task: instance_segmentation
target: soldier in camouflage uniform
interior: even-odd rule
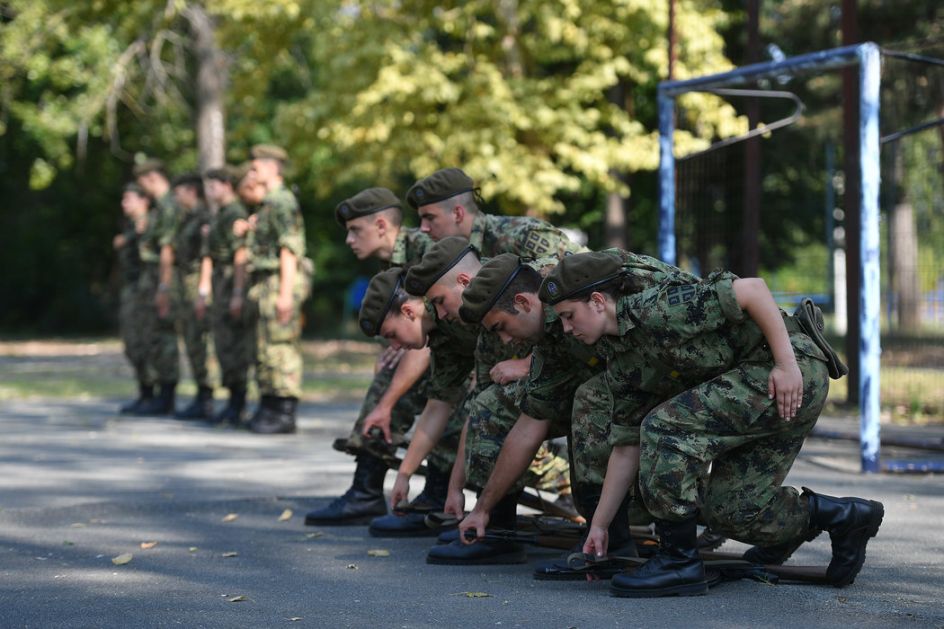
[[[226,407],[211,419],[213,423],[239,425],[243,422],[249,369],[254,353],[254,332],[246,313],[241,306],[234,312],[231,307],[234,291],[236,259],[246,257],[246,237],[234,235],[233,226],[238,220],[246,220],[249,215],[234,189],[242,177],[233,166],[209,170],[205,175],[207,198],[220,209],[211,222],[201,248],[202,261],[196,313],[202,320],[206,314],[208,296],[212,294],[209,315],[217,358],[220,366],[222,385],[229,390],[229,399]]]
[[[201,255],[205,231],[211,219],[210,212],[204,202],[203,178],[197,173],[186,173],[175,177],[172,184],[175,200],[180,210],[172,245],[175,274],[174,281],[178,330],[182,336],[192,376],[197,386],[197,394],[191,404],[175,415],[180,419],[210,419],[213,414],[213,389],[210,384],[208,367],[209,321],[197,313],[198,301],[209,298],[209,294],[199,295]]]
[[[129,184],[124,187],[121,204],[126,223],[124,230],[114,238],[113,244],[119,258],[122,280],[120,300],[119,323],[125,354],[134,371],[139,391],[137,399],[121,408],[121,414],[135,414],[142,404],[151,400],[154,392],[153,372],[147,368],[148,351],[147,338],[141,334],[139,305],[141,301],[138,294],[142,265],[138,248],[138,241],[147,224],[147,216],[151,201],[142,188],[136,184]]]
[[[521,389],[518,404],[521,414],[503,444],[502,452],[474,509],[460,524],[460,531],[471,531],[481,538],[489,521],[488,510],[509,490],[545,439],[565,435],[568,439],[576,506],[589,523],[592,519],[600,497],[610,451],[609,434],[611,406],[608,402],[603,360],[593,348],[564,333],[560,319],[551,307],[541,303],[538,291],[544,275],[557,264],[557,258],[530,260],[508,253],[488,260],[463,293],[460,315],[468,324],[480,324],[506,341],[532,342],[534,348],[530,372]],[[639,278],[639,287],[650,286],[678,271],[652,258],[621,252],[623,271]],[[623,501],[608,528],[611,552],[620,556],[635,555],[635,548],[629,536],[630,515],[628,501]],[[586,567],[573,567],[566,558],[539,563],[534,573],[537,579],[585,579]]]
[[[614,576],[612,591],[619,596],[642,597],[703,594],[708,590],[696,543],[699,477],[707,476],[701,508],[712,529],[744,542],[758,544],[744,558],[767,563],[784,562],[801,543],[829,530],[834,551],[826,575],[837,587],[851,583],[863,564],[867,540],[876,534],[884,513],[882,504],[857,498],[834,498],[781,485],[824,404],[828,387],[828,343],[813,340],[796,321],[779,310],[764,282],[717,271],[701,282],[673,276],[648,289],[639,290],[622,274],[619,259],[606,253],[588,253],[564,259],[542,284],[540,298],[554,306],[566,330],[587,343],[601,342],[607,356],[607,381],[614,404],[610,441],[613,445],[603,492],[583,551],[590,553],[606,553],[608,521],[638,472],[643,501],[655,517],[662,544],[657,554],[635,572]],[[671,390],[680,390],[674,397],[659,403]]]
[[[526,342],[504,343],[498,335],[478,326],[470,326],[480,331],[475,356],[476,390],[472,399],[457,462],[453,469],[446,512],[462,518],[464,505],[463,488],[468,485],[478,490],[484,487],[506,436],[518,415],[518,391],[521,378],[514,369],[522,358],[530,365],[531,345]],[[462,289],[481,267],[480,261],[466,238],[448,236],[435,244],[420,263],[408,272],[405,287],[413,295],[425,295],[440,317],[453,322],[459,321],[456,303],[461,303]],[[532,461],[528,475],[516,479],[509,491],[498,498],[491,510],[495,527],[513,529],[515,525],[515,506],[525,484],[570,495],[570,476],[567,461],[543,448]],[[513,543],[486,543],[470,549],[455,539],[449,544],[432,549],[426,559],[429,563],[466,564],[493,563],[519,563],[525,560],[523,548]]]
[[[134,166],[134,173],[137,183],[155,200],[148,216],[147,226],[139,240],[139,253],[144,267],[139,282],[140,308],[142,333],[148,340],[148,363],[159,386],[158,394],[146,403],[142,403],[137,412],[141,415],[167,415],[174,412],[175,389],[179,378],[179,357],[172,298],[173,282],[173,256],[172,245],[179,211],[173,200],[169,181],[162,162],[151,159]]]
[[[266,187],[266,195],[254,218],[254,228],[249,237],[252,274],[248,297],[256,316],[256,377],[261,398],[259,408],[250,421],[250,430],[262,434],[293,433],[296,429],[295,417],[298,399],[301,395],[303,367],[300,344],[301,328],[301,306],[310,292],[310,277],[304,268],[306,247],[303,217],[296,198],[284,185],[282,170],[288,156],[282,148],[266,145],[258,145],[252,148],[251,174],[255,179]]]
[[[428,458],[426,484],[422,493],[410,503],[411,513],[388,515],[383,495],[383,483],[388,463],[376,454],[379,449],[393,455],[397,446],[407,445],[403,437],[426,406],[430,356],[429,347],[408,350],[387,348],[383,353],[355,424],[344,446],[345,451],[355,455],[357,463],[351,486],[345,493],[326,507],[306,515],[306,524],[355,524],[370,521],[370,534],[383,537],[392,536],[437,535],[439,530],[425,525],[425,512],[442,511],[449,474],[454,460],[461,422],[454,420],[448,425],[444,437]],[[402,226],[402,203],[391,190],[377,187],[367,189],[338,204],[335,213],[336,220],[347,232],[345,241],[359,260],[378,258],[387,268],[407,267],[420,259],[431,241],[417,229]],[[385,431],[385,442],[373,438],[366,449],[368,432],[375,424]]]

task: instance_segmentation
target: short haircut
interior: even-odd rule
[[[403,304],[412,299],[420,299],[411,295],[404,290],[401,281],[398,285],[391,299],[390,307],[385,316],[401,316],[401,311],[400,309]]]
[[[460,205],[473,214],[477,214],[480,210],[478,205],[476,192],[474,190],[458,194],[434,204],[446,212],[451,211]]]
[[[399,228],[403,222],[403,212],[401,208],[396,206],[393,206],[380,211],[378,214],[383,216],[389,220],[392,225]]]
[[[517,294],[524,293],[532,293],[537,294],[543,279],[540,273],[529,265],[523,265],[514,279],[498,298],[492,308],[515,314],[517,310],[514,305],[514,299]]]

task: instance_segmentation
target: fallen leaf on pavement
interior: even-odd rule
[[[277,521],[282,522],[287,521],[291,519],[293,515],[293,511],[290,509],[285,509],[279,517]]]
[[[312,533],[308,533],[305,535],[306,539],[313,539],[318,538],[323,536],[325,534],[322,532],[314,532]]]
[[[232,513],[228,514],[222,518],[222,522],[230,522],[234,521],[239,518],[238,514]]]
[[[193,547],[189,547],[188,550],[190,553],[194,553],[198,551],[198,547],[192,546]]]
[[[484,598],[491,597],[491,595],[487,593],[483,592],[473,592],[463,592],[457,593],[454,595],[465,596],[468,598]]]
[[[132,553],[124,553],[112,558],[111,560],[114,565],[123,565],[127,564],[132,561],[133,557]]]
[[[244,595],[236,595],[238,596],[234,596],[227,599],[228,602],[243,602],[249,600],[247,599],[249,598]]]
[[[149,541],[147,542],[141,542],[140,544],[140,548],[144,550],[147,550],[155,547],[159,543],[156,541]]]
[[[291,622],[295,622],[303,620],[303,617],[291,617],[286,619]]]
[[[238,552],[234,551],[230,551],[222,553],[222,557],[227,558],[233,557],[237,557],[238,556]]]
[[[68,546],[73,546],[75,545],[74,542],[68,540],[64,540],[63,543],[63,545]]]
[[[358,568],[359,567],[355,564],[348,564],[347,567],[348,569],[353,570],[357,570]]]
[[[367,551],[368,556],[375,557],[386,557],[390,556],[390,551],[383,549],[371,549]]]

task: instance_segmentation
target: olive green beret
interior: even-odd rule
[[[373,187],[365,190],[339,203],[336,208],[335,215],[337,221],[343,228],[348,220],[370,215],[394,207],[403,209],[399,198],[389,189],[381,187]]]
[[[518,275],[522,266],[522,260],[516,255],[509,253],[505,253],[492,258],[484,263],[482,267],[462,293],[462,305],[459,310],[459,316],[464,322],[477,325],[494,306]]]
[[[553,305],[570,298],[579,293],[606,283],[618,277],[622,271],[621,259],[608,254],[597,252],[589,252],[565,256],[543,281],[539,290],[539,298],[546,304]]]
[[[403,283],[403,270],[398,266],[376,274],[370,281],[361,305],[358,320],[360,328],[367,336],[372,337],[379,334],[382,323],[389,312],[393,303],[397,290]]]
[[[466,254],[475,250],[465,237],[453,236],[442,239],[436,242],[429,248],[420,261],[412,266],[407,274],[404,285],[405,291],[412,295],[421,297],[425,295],[433,284],[457,264]]]
[[[203,182],[202,176],[198,173],[194,172],[186,172],[178,175],[174,177],[171,183],[172,187],[182,186],[186,185],[190,186],[201,187]]]
[[[437,171],[423,179],[416,182],[409,190],[407,194],[407,200],[414,209],[430,204],[437,203],[462,193],[469,192],[475,189],[474,181],[459,168],[445,168]]]
[[[225,166],[208,170],[204,173],[204,177],[209,180],[215,180],[230,184],[235,187],[236,185],[242,177],[242,171],[237,167],[230,165],[225,165]]]
[[[166,169],[164,164],[161,160],[153,158],[148,158],[136,164],[133,168],[133,176],[139,177],[155,171],[166,175]]]
[[[251,147],[250,154],[253,159],[269,159],[276,160],[283,163],[287,161],[288,155],[284,149],[278,146],[266,144],[261,144]]]
[[[146,198],[150,200],[150,196],[142,187],[137,184],[133,182],[128,182],[123,188],[123,193],[130,192],[138,195],[138,196]]]

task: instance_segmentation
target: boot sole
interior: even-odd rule
[[[475,565],[514,565],[527,563],[527,555],[523,551],[519,553],[511,553],[489,557],[469,560],[449,559],[426,556],[426,564],[443,565],[468,566]]]
[[[611,583],[610,588],[611,595],[615,597],[628,598],[650,598],[676,596],[700,596],[708,593],[708,581],[698,583],[679,585],[665,588],[649,589],[622,588],[615,583]]]
[[[869,504],[876,509],[870,520],[864,527],[863,535],[861,543],[861,552],[854,567],[848,575],[841,579],[836,580],[832,582],[834,587],[841,588],[852,584],[864,564],[867,544],[870,539],[876,537],[884,517],[884,505],[876,501],[869,501]]]
[[[374,518],[387,514],[373,514],[375,515],[361,516],[352,518],[340,519],[333,519],[333,520],[317,518],[310,518],[306,517],[304,523],[307,526],[351,526],[368,525]]]

